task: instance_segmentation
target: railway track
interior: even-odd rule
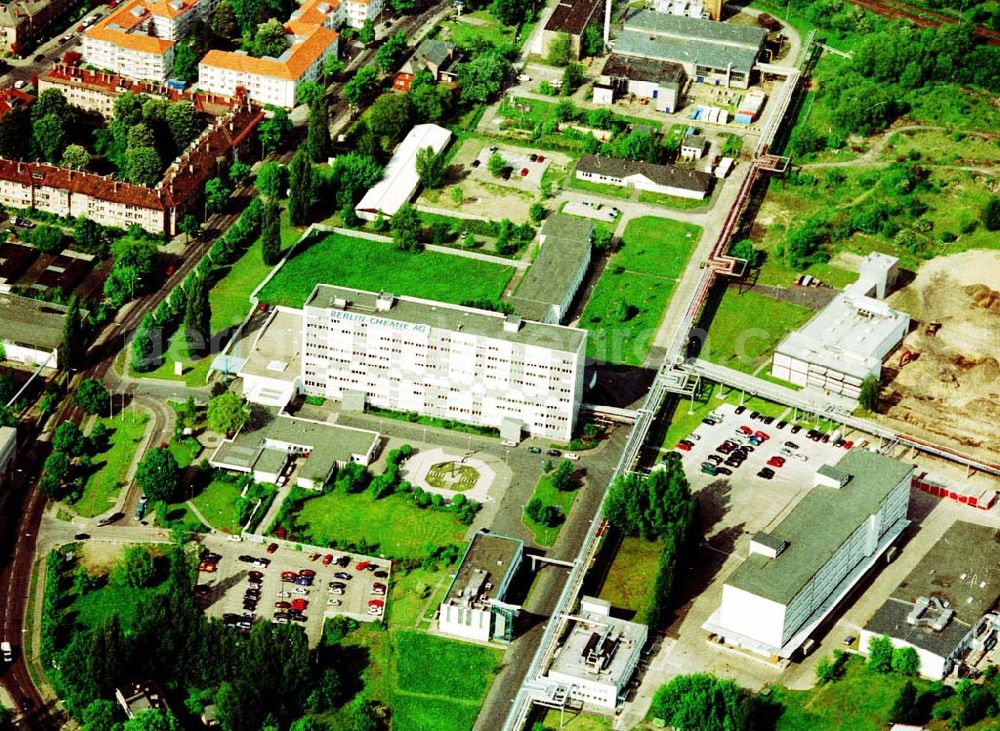
[[[952,16],[947,15],[898,0],[847,0],[852,4],[884,17],[895,20],[906,20],[921,28],[937,28],[943,25],[959,25],[960,20]],[[976,26],[973,32],[976,37],[989,45],[1000,46],[1000,31],[991,30],[982,26]]]

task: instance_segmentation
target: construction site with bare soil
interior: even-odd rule
[[[913,281],[890,297],[891,305],[910,314],[914,324],[884,374],[880,422],[891,428],[949,446],[993,463],[1000,462],[1000,251],[973,250],[928,261],[921,266]]]

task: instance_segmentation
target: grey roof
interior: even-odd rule
[[[777,527],[767,530],[774,538],[788,542],[785,550],[774,559],[753,553],[726,579],[725,584],[783,604],[788,604],[864,521],[877,512],[889,494],[914,469],[911,465],[865,450],[856,449],[845,453],[837,466],[853,478],[842,488],[816,487],[806,494]]]
[[[786,545],[785,541],[765,531],[759,531],[753,536],[752,541],[777,551],[781,549]]]
[[[55,350],[61,345],[63,336],[63,326],[66,310],[63,306],[9,294],[0,294],[0,340],[42,350]]]
[[[553,305],[562,303],[581,269],[589,264],[594,226],[590,220],[556,213],[547,220],[541,232],[545,239],[534,261],[510,300],[520,317],[536,320],[544,319]]]
[[[339,309],[334,300],[346,300],[344,311],[398,322],[425,325],[431,328],[462,332],[511,342],[550,348],[575,354],[585,342],[586,330],[525,320],[516,331],[504,330],[505,315],[451,304],[403,296],[395,298],[393,306],[387,311],[376,311],[377,293],[318,283],[305,302],[304,308]]]
[[[624,20],[624,30],[637,30],[678,39],[686,39],[714,44],[732,45],[759,48],[763,43],[767,35],[766,29],[754,26],[727,23],[699,18],[694,18],[647,10],[639,10]]]
[[[585,154],[580,157],[576,170],[618,178],[623,178],[633,175],[643,175],[657,184],[705,193],[710,189],[712,178],[711,174],[671,165],[662,165],[589,154]]]
[[[950,654],[969,630],[987,612],[994,608],[1000,596],[1000,531],[993,527],[957,521],[947,530],[938,542],[934,544],[866,624],[865,629],[877,634],[885,634],[942,656]],[[929,628],[909,625],[905,619],[919,597],[936,597],[956,612],[942,631],[936,632]]]
[[[428,39],[422,42],[417,48],[415,52],[415,56],[422,57],[435,66],[442,66],[450,57],[455,47],[452,43],[441,40]]]
[[[817,471],[819,474],[841,483],[845,482],[849,476],[842,470],[828,464],[822,464]]]
[[[608,58],[602,70],[602,75],[614,78],[627,78],[634,81],[656,82],[661,85],[670,84],[678,85],[684,82],[685,72],[682,66],[672,62],[628,56],[612,53]]]
[[[593,17],[599,5],[603,4],[598,0],[559,0],[544,28],[545,31],[556,32],[563,32],[573,35],[580,35]]]
[[[706,142],[706,138],[699,134],[690,134],[683,137],[682,147],[693,147],[703,149]]]
[[[625,30],[618,37],[615,44],[616,53],[700,66],[724,71],[730,64],[734,70],[749,73],[753,67],[759,50],[738,46],[708,43],[703,41],[688,39],[676,39],[650,35],[647,31]]]
[[[524,544],[522,540],[491,533],[476,532],[469,545],[446,595],[444,602],[459,603],[463,599],[470,600],[465,591],[472,581],[484,576],[491,586],[487,591],[484,584],[477,596],[503,601],[504,597],[500,591],[508,586],[512,571],[518,567],[520,556],[523,552]],[[460,589],[463,593],[463,597],[457,597]]]

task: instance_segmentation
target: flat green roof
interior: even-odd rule
[[[510,300],[521,317],[531,320],[544,320],[552,306],[561,303],[583,267],[589,265],[594,225],[587,219],[561,214],[556,214],[547,220],[541,232],[545,239],[534,261]]]
[[[725,584],[783,604],[788,604],[826,563],[836,551],[871,514],[876,513],[889,494],[914,468],[910,465],[866,450],[856,449],[845,454],[836,467],[852,477],[841,489],[819,486],[808,492],[777,527],[766,531],[771,537],[787,542],[787,547],[775,559],[752,553],[726,580]]]

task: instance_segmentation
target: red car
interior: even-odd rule
[[[253,581],[260,581],[263,577],[263,573],[259,571],[250,571],[248,574],[248,578]]]
[[[785,458],[778,456],[773,456],[767,460],[767,465],[774,467],[782,467],[785,462]]]
[[[765,441],[770,439],[769,435],[761,431],[756,431],[754,435]]]
[[[544,162],[545,158],[545,156],[540,154],[537,157],[537,158],[536,162],[540,162],[538,163]]]
[[[368,602],[368,613],[374,615],[381,615],[384,610],[384,600],[374,599]]]
[[[527,168],[522,168],[520,172],[521,177],[525,177],[527,176],[529,172]]]
[[[316,571],[309,569],[301,569],[298,573],[299,576],[308,577],[313,577],[316,575]]]
[[[282,581],[294,581],[299,575],[292,571],[285,571],[287,572],[282,572],[281,577]]]
[[[753,434],[753,430],[749,427],[745,425],[741,425],[738,430],[745,435],[749,435]]]
[[[275,553],[278,549],[279,547],[277,543],[272,542],[266,549],[267,553],[271,554]]]
[[[333,554],[327,554],[323,557],[322,561],[322,565],[330,565],[333,561],[334,557]]]
[[[213,563],[207,562],[201,562],[198,569],[201,572],[207,572],[209,573],[217,571],[217,565]]]
[[[377,595],[384,595],[386,592],[386,584],[375,582],[372,588],[371,593]]]
[[[690,451],[691,449],[690,445],[682,442],[677,444],[676,448],[683,451]]]
[[[359,571],[367,569],[371,564],[367,561],[361,561],[356,565],[356,570]]]
[[[854,445],[854,442],[851,440],[849,440],[844,443],[843,448],[847,450],[851,449]]]
[[[289,602],[285,601],[279,601],[274,603],[274,607],[278,609],[288,609],[292,606]]]
[[[295,598],[290,604],[290,608],[294,611],[304,611],[308,604],[307,600],[300,598]]]

